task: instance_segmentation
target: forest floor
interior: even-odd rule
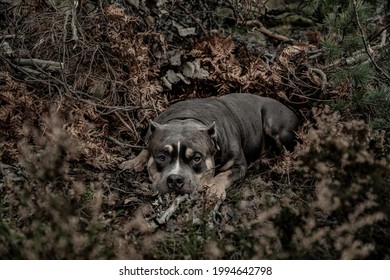
[[[266,5],[249,6],[219,5],[217,1],[159,1],[155,4],[141,1],[80,1],[77,7],[68,1],[0,1],[0,46],[0,258],[11,259],[243,259],[336,259],[389,258],[390,227],[390,167],[388,131],[369,127],[370,115],[364,106],[353,108],[352,81],[334,82],[331,74],[343,67],[344,60],[355,59],[358,53],[340,60],[326,61],[322,43],[327,35],[323,24],[281,5],[268,10]],[[147,171],[137,173],[119,168],[120,163],[138,154],[145,145],[144,137],[149,122],[171,104],[185,99],[222,96],[234,92],[247,92],[277,99],[294,111],[300,119],[299,142],[294,152],[268,153],[249,168],[246,178],[228,190],[227,197],[216,214],[207,206],[201,194],[195,194],[182,202],[166,221],[161,222],[161,216],[174,201],[175,197],[159,197],[150,191]]]

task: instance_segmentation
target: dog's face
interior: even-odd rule
[[[159,124],[150,121],[148,148],[150,153],[150,157],[147,163],[147,167],[152,186],[156,190],[161,194],[173,192],[180,194],[186,194],[191,193],[199,187],[207,183],[214,175],[215,164],[214,161],[214,156],[217,150],[216,141],[216,128],[214,123],[207,127],[207,126],[194,122],[188,121],[175,121],[168,124]]]

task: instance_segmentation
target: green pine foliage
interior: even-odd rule
[[[331,1],[313,1],[310,5],[313,10],[313,16],[324,17],[323,22],[326,27],[325,34],[321,44],[325,60],[331,70],[328,74],[334,86],[348,88],[349,92],[348,107],[352,112],[362,114],[373,129],[384,130],[390,134],[390,121],[388,112],[390,108],[390,93],[389,89],[390,81],[382,72],[390,74],[390,55],[389,40],[387,39],[384,46],[380,41],[381,35],[375,27],[378,16],[378,11],[383,3],[378,1],[348,0],[350,1],[333,0]],[[338,108],[345,109],[345,101],[334,101]],[[367,53],[368,48],[371,53],[371,58]]]
[[[377,88],[369,88],[366,93],[362,97],[362,102],[364,106],[366,106],[368,113],[370,117],[369,122],[374,129],[383,129],[389,133],[390,133],[390,88],[386,85],[382,84]]]

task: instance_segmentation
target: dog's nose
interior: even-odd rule
[[[183,176],[175,174],[172,174],[168,176],[167,181],[168,188],[173,190],[177,190],[183,187],[185,181]]]

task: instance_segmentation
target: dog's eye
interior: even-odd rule
[[[166,160],[166,156],[164,155],[158,155],[157,158],[160,162],[164,162]]]
[[[201,162],[202,158],[200,155],[195,155],[192,160],[193,160],[194,163],[198,163]]]

